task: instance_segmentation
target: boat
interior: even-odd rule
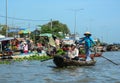
[[[62,67],[73,66],[94,66],[96,62],[95,60],[88,61],[80,60],[74,60],[66,59],[65,57],[61,56],[54,56],[53,59],[54,64],[58,67]]]
[[[12,58],[13,52],[11,51],[2,51],[4,52],[0,54],[0,59],[14,59]]]
[[[102,56],[102,52],[98,53],[93,53],[90,55],[93,60],[94,57],[98,57]],[[87,56],[84,54],[79,54],[79,58],[85,58]]]

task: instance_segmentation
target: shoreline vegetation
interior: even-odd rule
[[[11,56],[9,60],[9,58],[7,59],[2,59],[0,60],[0,64],[11,64],[11,62],[18,61],[18,62],[26,60],[30,61],[33,60],[37,60],[41,62],[47,61],[48,60],[53,59],[53,56],[49,55],[51,56],[44,54],[40,55],[37,53],[33,54],[28,54],[27,56],[23,55],[19,56],[20,55],[16,56]],[[61,49],[57,50],[56,56],[57,55],[61,55],[66,53]]]
[[[45,54],[41,55],[40,55],[37,53],[33,54],[32,54],[25,56],[24,55],[18,56],[12,56],[11,59],[2,59],[0,60],[0,64],[11,64],[11,62],[18,61],[18,62],[26,60],[31,61],[32,60],[36,60],[42,62],[53,59],[54,56],[49,55],[51,56]],[[56,55],[62,55],[66,53],[61,49],[58,49],[60,50],[57,50]]]
[[[40,56],[36,54],[35,55],[27,56],[17,58],[11,59],[2,59],[0,60],[0,64],[11,64],[11,62],[17,61],[15,62],[19,61],[18,62],[26,60],[30,61],[35,60],[41,61],[41,62],[49,60],[53,58],[52,56],[48,56],[46,55]]]

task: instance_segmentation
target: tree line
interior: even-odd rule
[[[32,38],[35,36],[36,34],[36,36],[43,33],[50,33],[56,36],[56,37],[63,38],[64,38],[66,34],[70,34],[70,31],[67,25],[62,23],[57,20],[51,22],[49,22],[45,24],[41,25],[36,25],[41,28],[36,29],[33,31],[31,31],[30,38],[34,39]],[[0,32],[2,35],[6,35],[7,31],[10,30],[10,27],[5,25],[0,24]],[[8,35],[10,37],[14,37],[15,34],[18,34],[17,30],[16,32],[9,32]]]

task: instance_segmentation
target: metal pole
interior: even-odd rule
[[[28,25],[28,32],[29,30],[28,35],[29,40],[30,38],[30,22]]]
[[[8,37],[8,32],[7,21],[7,0],[6,1],[6,37]]]
[[[76,19],[77,16],[76,15],[78,11],[83,10],[83,8],[81,9],[72,9],[72,10],[74,13],[75,20],[74,31],[74,41],[76,38],[76,23],[77,17]]]
[[[53,27],[52,22],[52,18],[51,21],[51,34],[52,32],[52,25]]]
[[[76,9],[74,12],[75,17],[75,21],[74,32],[74,41],[76,38]]]

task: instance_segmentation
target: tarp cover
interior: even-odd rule
[[[52,37],[52,34],[48,33],[43,33],[45,34],[40,34],[40,36],[43,36]]]
[[[11,40],[15,38],[13,37],[6,37],[4,38],[0,38],[0,42],[3,41]]]

